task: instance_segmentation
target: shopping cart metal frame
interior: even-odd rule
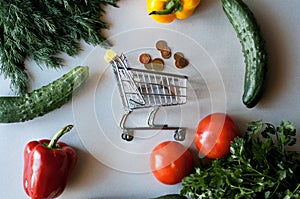
[[[119,125],[122,130],[122,139],[128,141],[132,141],[134,137],[134,131],[139,130],[174,130],[174,139],[178,141],[182,141],[185,139],[186,129],[185,127],[168,126],[168,124],[155,124],[155,116],[161,106],[171,106],[185,104],[187,99],[187,85],[186,85],[188,78],[187,76],[142,69],[128,67],[128,62],[124,54],[119,55],[121,56],[116,55],[110,59],[110,60],[117,83],[123,106],[125,111]],[[126,125],[126,121],[134,109],[139,109],[141,108],[151,108],[147,121],[147,125],[141,126],[130,127]]]

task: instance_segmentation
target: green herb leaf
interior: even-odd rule
[[[44,65],[50,68],[57,68],[63,66],[63,61],[59,56],[60,53],[66,53],[71,56],[76,55],[80,50],[79,42],[82,40],[89,44],[95,45],[99,45],[106,48],[111,45],[102,34],[100,30],[109,28],[107,23],[103,22],[100,18],[104,13],[103,5],[117,6],[116,3],[119,0],[90,0],[92,1],[82,0],[75,1],[67,0],[57,0],[53,1],[45,0],[27,0],[21,1],[7,0],[0,2],[0,58],[1,62],[0,67],[0,72],[6,78],[11,79],[11,89],[17,94],[25,94],[28,90],[28,84],[30,79],[26,71],[24,63],[26,59],[31,59],[35,61],[40,65]]]
[[[278,127],[262,121],[250,122],[244,138],[238,137],[231,144],[230,155],[222,159],[214,160],[211,165],[201,168],[197,168],[195,173],[188,176],[183,179],[181,193],[193,199],[205,198],[209,198],[213,199],[218,198],[299,198],[300,194],[300,155],[296,152],[287,151],[286,146],[291,146],[296,143],[296,131],[294,125],[290,122],[286,121],[282,121]]]

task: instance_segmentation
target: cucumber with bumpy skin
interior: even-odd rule
[[[73,69],[56,80],[49,84],[22,96],[8,96],[0,97],[0,123],[6,123],[23,122],[45,114],[51,111],[60,107],[71,99],[73,95],[82,85],[87,79],[89,75],[89,68],[86,66],[78,66]]]
[[[246,67],[244,83],[243,103],[249,108],[254,107],[258,103],[262,96],[265,86],[265,81],[267,70],[267,54],[264,40],[260,32],[259,26],[253,14],[247,5],[241,0],[222,0],[222,6],[224,11],[233,27],[236,32],[242,46],[243,53],[245,61]]]

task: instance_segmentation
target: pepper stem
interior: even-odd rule
[[[168,0],[164,5],[164,9],[162,10],[158,10],[152,11],[148,14],[150,15],[154,15],[152,14],[159,15],[166,15],[178,12],[182,10],[183,4],[180,0]]]
[[[73,128],[73,125],[68,125],[66,126],[56,133],[53,137],[50,142],[47,146],[47,147],[51,149],[54,148],[55,148],[56,144],[61,137],[68,132]]]

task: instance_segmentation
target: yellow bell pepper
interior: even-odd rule
[[[188,17],[194,12],[195,8],[199,5],[200,1],[201,0],[147,0],[147,10],[150,16],[156,21],[162,23],[170,23],[176,19],[184,19]]]

